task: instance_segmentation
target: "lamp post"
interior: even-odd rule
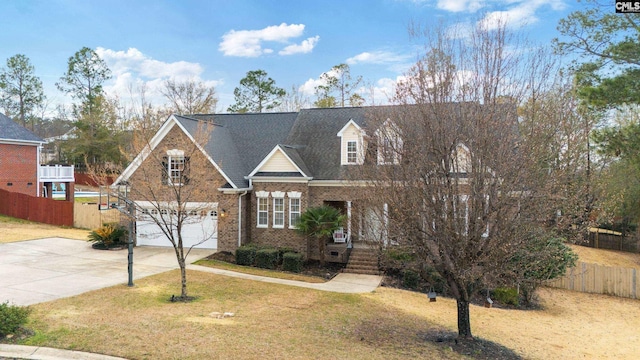
[[[134,223],[135,217],[134,219],[135,206],[133,202],[129,201],[128,206],[129,224],[128,247],[128,287],[134,287],[133,278],[133,241]]]

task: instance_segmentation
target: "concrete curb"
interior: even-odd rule
[[[35,360],[127,360],[123,358],[99,354],[57,349],[52,348],[28,346],[4,344],[0,344],[0,357],[4,357],[24,359]]]

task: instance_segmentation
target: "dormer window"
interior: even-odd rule
[[[364,150],[365,146],[364,139],[364,132],[360,126],[352,120],[350,120],[337,134],[341,139],[341,165],[361,165],[364,161]]]
[[[350,164],[356,164],[357,162],[357,141],[347,141],[347,154],[346,152],[347,159],[347,163]]]
[[[395,165],[399,164],[402,158],[403,148],[403,141],[399,130],[395,124],[388,119],[382,126],[381,128],[376,131],[375,135],[377,139],[377,161],[378,165]]]

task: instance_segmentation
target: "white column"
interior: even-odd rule
[[[383,241],[385,248],[388,244],[388,231],[389,219],[389,215],[388,211],[389,211],[388,205],[386,202],[383,206],[383,235]]]
[[[352,220],[352,203],[351,201],[347,201],[347,240],[348,238],[347,244],[349,248],[351,245],[351,234],[352,228],[351,224]]]

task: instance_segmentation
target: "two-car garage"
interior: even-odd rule
[[[182,218],[184,218],[182,225],[182,230],[183,248],[187,249],[191,247],[205,249],[217,249],[218,227],[218,218],[217,203],[187,203],[183,208]],[[178,217],[178,213],[175,206],[168,205],[162,206],[148,202],[136,202],[138,213],[136,220],[136,237],[138,246],[157,246],[168,247],[173,246],[161,229],[173,228],[175,233],[175,224]],[[161,227],[157,224],[157,220],[164,224],[170,224]]]

